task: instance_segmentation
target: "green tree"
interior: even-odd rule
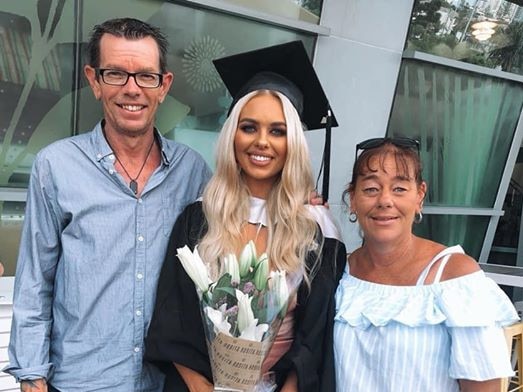
[[[500,65],[503,71],[519,73],[523,71],[522,67],[523,63],[522,52],[521,53],[523,42],[523,22],[516,22],[507,26],[502,30],[499,31],[495,42],[498,46],[497,48],[490,51],[488,57],[496,65]]]
[[[440,30],[440,15],[438,12],[442,6],[446,3],[442,0],[435,0],[428,2],[424,2],[417,0],[414,5],[412,15],[412,24],[416,26],[421,31],[421,35],[434,35]]]

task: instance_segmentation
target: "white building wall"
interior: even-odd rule
[[[329,98],[334,113],[340,125],[332,130],[331,173],[329,203],[332,211],[340,223],[347,250],[351,251],[360,245],[361,239],[358,233],[357,225],[349,223],[346,208],[341,202],[341,195],[350,179],[354,157],[357,142],[373,137],[380,137],[385,135],[392,104],[404,46],[414,0],[324,0],[321,24],[331,29],[331,35],[327,37],[323,36],[319,38],[314,61],[315,68]],[[306,132],[313,157],[314,168],[318,170],[323,149],[323,131]]]

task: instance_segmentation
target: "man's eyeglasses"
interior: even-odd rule
[[[103,82],[109,85],[120,86],[126,85],[130,77],[134,78],[135,82],[139,87],[146,88],[157,88],[162,85],[163,78],[163,74],[148,72],[142,72],[132,73],[120,70],[101,68],[95,68],[97,77],[101,76]]]
[[[414,139],[403,137],[393,137],[391,138],[387,137],[382,138],[372,138],[359,143],[356,145],[355,162],[358,157],[358,150],[363,150],[361,151],[377,148],[387,143],[393,144],[395,146],[400,148],[415,149],[419,156],[420,150],[420,145],[419,141]]]

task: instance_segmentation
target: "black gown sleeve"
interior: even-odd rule
[[[321,254],[321,263],[309,287],[303,282],[299,288],[297,298],[298,302],[295,313],[295,336],[291,348],[278,362],[273,368],[278,378],[278,385],[282,385],[289,372],[294,369],[297,373],[299,392],[335,392],[334,354],[333,349],[333,330],[335,310],[334,294],[346,263],[346,252],[344,244],[334,239],[325,237]],[[314,262],[316,255],[310,254],[308,258],[309,265]]]
[[[164,391],[170,391],[183,392],[188,390],[183,380],[174,366],[174,362],[190,368],[203,375],[211,381],[212,378],[199,306],[199,301],[195,286],[183,268],[176,255],[177,249],[187,244],[192,250],[205,231],[206,225],[200,201],[188,206],[178,218],[172,230],[166,255],[162,268],[159,280],[154,311],[145,342],[145,359],[157,365],[166,375]]]

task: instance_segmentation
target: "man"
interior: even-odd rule
[[[21,391],[102,391],[121,392],[162,390],[163,377],[156,368],[142,361],[143,342],[153,309],[157,281],[171,229],[177,216],[187,204],[199,197],[211,173],[201,157],[187,147],[165,139],[154,128],[155,114],[171,86],[174,75],[166,70],[167,41],[158,29],[135,19],[114,19],[95,27],[88,46],[90,61],[84,70],[96,98],[103,103],[104,118],[91,132],[59,141],[42,150],[36,157],[30,180],[24,226],[16,275],[12,329],[9,350],[10,364],[5,370],[21,381]]]

